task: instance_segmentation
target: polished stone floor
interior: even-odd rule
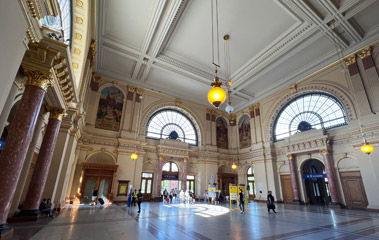
[[[229,210],[228,205],[208,205],[201,203],[190,205],[176,204],[168,205],[160,203],[143,203],[141,214],[137,213],[137,207],[129,208],[125,205],[111,205],[103,207],[99,206],[93,207],[86,205],[66,206],[60,214],[52,220],[45,220],[35,223],[14,224],[15,233],[13,239],[31,239],[35,240],[44,239],[52,240],[65,239],[85,240],[130,239],[141,239],[145,240],[156,239],[178,239],[182,240],[191,239],[265,239],[339,239],[343,240],[362,239],[379,239],[379,214],[365,211],[341,209],[330,209],[326,207],[312,206],[300,206],[277,204],[277,213],[268,214],[265,203],[249,203],[248,209],[242,215],[238,209]]]

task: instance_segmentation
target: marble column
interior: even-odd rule
[[[331,199],[330,205],[340,205],[339,194],[338,196],[337,184],[334,175],[334,170],[333,163],[330,157],[329,151],[325,149],[324,150],[320,150],[320,154],[322,155],[325,167],[325,170],[327,175],[328,183]]]
[[[188,158],[184,158],[183,166],[182,179],[182,187],[183,191],[186,191],[187,190],[186,186],[187,187],[186,185],[187,181],[187,164]]]
[[[161,190],[162,186],[161,188],[162,176],[162,169],[163,165],[164,157],[163,155],[158,155],[159,160],[158,165],[158,171],[157,175],[158,173],[157,180],[157,196],[160,197],[161,195]]]
[[[25,69],[28,80],[18,109],[15,114],[4,148],[0,156],[0,223],[0,228],[4,228],[1,225],[5,225],[17,184],[24,162],[31,139],[33,135],[34,128],[39,114],[43,99],[48,87],[50,86],[50,73]]]
[[[39,206],[42,196],[46,182],[50,166],[54,151],[57,138],[63,115],[64,115],[64,110],[51,107],[47,107],[47,111],[50,113],[49,120],[43,140],[41,145],[40,150],[27,194],[20,215],[30,215],[34,216],[40,214]]]
[[[291,181],[293,196],[293,202],[297,203],[300,202],[299,197],[299,188],[297,178],[297,173],[295,163],[294,155],[292,154],[287,154],[287,155],[289,162],[290,173],[291,177]]]

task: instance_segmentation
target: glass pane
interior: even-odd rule
[[[109,182],[107,179],[102,179],[104,180],[101,180],[99,189],[98,194],[99,198],[103,198],[103,199],[105,202],[108,196]]]
[[[171,167],[171,171],[174,172],[178,172],[178,166],[174,163],[172,163]]]
[[[189,186],[190,182],[188,181],[186,182],[187,190],[190,190]]]
[[[162,169],[162,171],[170,171],[170,163],[166,163],[166,165],[165,163]]]
[[[195,145],[197,144],[197,136],[196,131],[193,124],[189,118],[182,113],[176,110],[172,109],[165,109],[159,111],[152,116],[149,120],[147,127],[147,137],[158,139],[165,139],[169,138]],[[177,136],[171,135],[175,131]]]
[[[195,178],[195,176],[187,175],[187,179],[192,180],[196,179]]]
[[[331,128],[347,124],[346,121],[344,109],[337,99],[330,95],[322,93],[312,93],[310,94],[303,95],[288,103],[282,110],[275,123],[274,134],[275,140],[279,140],[294,134],[312,129]]]
[[[191,191],[194,192],[194,181],[191,181]]]
[[[151,188],[152,180],[148,180],[147,183],[147,191],[145,192],[150,193],[151,193]]]
[[[145,178],[152,178],[152,175],[154,174],[150,173],[142,173],[142,177]]]
[[[248,174],[251,175],[253,174],[253,168],[251,166],[248,170]]]
[[[253,182],[249,182],[249,194],[252,195],[254,194],[254,191]]]
[[[145,193],[146,181],[146,179],[142,179],[141,186],[141,193]]]
[[[255,179],[255,177],[248,177],[248,181],[254,181]]]

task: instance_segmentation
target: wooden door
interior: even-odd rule
[[[283,199],[284,203],[293,203],[293,196],[291,180],[291,176],[289,175],[280,175],[281,179],[281,183],[282,189]]]
[[[346,207],[351,208],[366,208],[368,204],[367,198],[364,187],[360,172],[361,171],[354,171],[352,172],[340,172],[340,175],[343,189],[346,203]]]

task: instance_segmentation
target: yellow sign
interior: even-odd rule
[[[238,190],[237,186],[234,186],[230,185],[229,188],[230,188],[229,190],[230,196],[230,200],[237,200],[238,198]]]
[[[216,190],[216,189],[217,188],[212,187],[208,188],[208,191],[213,192],[217,191]]]
[[[126,187],[128,186],[124,185],[122,186],[120,186],[120,188],[119,193],[122,194],[126,194]]]

